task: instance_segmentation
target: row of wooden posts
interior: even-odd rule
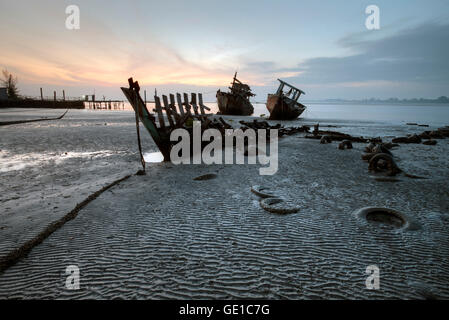
[[[44,99],[43,90],[44,89],[40,88],[40,98],[42,101],[47,100],[52,100],[50,99]],[[58,100],[61,101],[66,101],[66,99],[65,90],[62,90],[62,99]],[[55,91],[54,89],[53,94],[53,101],[58,101],[56,89]],[[69,99],[67,100],[74,101],[80,101],[83,99],[76,98],[74,99]]]
[[[41,89],[40,87],[40,97],[42,101],[44,100],[43,91],[42,87]],[[53,100],[56,101],[57,99],[56,91],[54,91],[53,94]],[[65,101],[66,100],[65,97],[65,90],[61,91],[63,92],[63,99],[61,100]]]
[[[95,110],[97,109],[110,110],[123,110],[125,106],[123,100],[95,100],[95,95],[90,95],[92,97],[89,101],[89,95],[86,95],[84,99],[78,99],[75,101],[82,101],[83,103],[87,103],[87,108]],[[41,101],[44,101],[43,89],[40,87],[40,97]],[[56,91],[53,91],[53,100],[54,102],[58,101]],[[65,90],[62,90],[62,101],[66,101]],[[68,101],[74,101],[73,99]]]
[[[173,128],[178,125],[180,125],[183,118],[187,115],[190,116],[203,117],[207,116],[205,110],[210,111],[211,109],[203,104],[203,98],[201,93],[198,94],[198,103],[197,100],[197,93],[191,93],[191,98],[189,103],[189,97],[187,93],[183,93],[183,95],[176,93],[176,102],[174,94],[169,94],[169,97],[162,95],[163,107],[161,103],[161,99],[156,95],[154,98],[155,108],[153,111],[157,113],[158,117],[159,127],[164,129],[166,126],[165,121],[163,115],[163,111],[165,111],[170,127]],[[176,103],[177,102],[178,107],[177,109]],[[191,109],[193,109],[193,114],[191,110]],[[183,97],[184,103],[182,100]]]

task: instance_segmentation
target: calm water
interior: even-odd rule
[[[306,110],[297,121],[333,122],[337,123],[349,121],[364,122],[373,123],[371,122],[383,123],[386,125],[400,125],[410,123],[427,124],[431,126],[442,126],[449,125],[449,105],[387,105],[335,104],[325,104],[309,103]],[[255,110],[253,116],[269,115],[265,105],[261,103],[253,103]],[[211,112],[216,113],[218,109],[217,103],[204,103],[211,108]],[[125,110],[132,110],[131,106],[126,103]],[[148,109],[154,109],[154,104],[148,103]]]
[[[412,122],[412,123],[425,124],[436,126],[440,126],[449,125],[449,105],[429,105],[425,106],[411,105],[366,105],[310,104],[303,114],[304,118],[347,120],[369,121],[380,122],[396,125]]]

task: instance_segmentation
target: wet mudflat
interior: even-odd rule
[[[397,182],[376,181],[360,157],[366,144],[354,143],[351,150],[337,150],[338,143],[322,144],[299,134],[279,139],[279,171],[273,176],[259,176],[260,165],[197,165],[177,166],[167,163],[151,164],[146,176],[134,176],[107,191],[83,209],[76,218],[63,226],[16,264],[0,275],[0,298],[155,298],[273,298],[312,299],[449,298],[449,246],[448,237],[449,211],[447,179],[448,175],[448,140],[440,140],[436,146],[402,145],[393,152],[400,167],[408,172],[429,178],[421,181],[400,176]],[[138,166],[132,113],[124,114],[122,119],[68,118],[62,132],[54,130],[56,123],[19,130],[7,137],[2,133],[2,159],[30,157],[30,151],[23,141],[34,147],[39,164],[2,172],[2,190],[7,196],[2,197],[2,246],[11,248],[13,244],[3,245],[19,222],[32,238],[33,230],[52,218],[30,225],[26,216],[47,216],[57,204],[62,193],[72,190],[63,201],[68,210],[75,206],[77,194],[101,187],[101,178],[108,179],[136,171]],[[411,230],[384,223],[389,220],[378,215],[365,220],[354,212],[363,207],[387,207],[403,213],[419,226]],[[260,196],[251,191],[252,186],[261,186],[285,200],[286,204],[300,208],[296,213],[276,214],[262,209]],[[380,290],[368,290],[365,285],[366,267],[375,264],[380,268]],[[66,290],[66,268],[74,264],[80,269],[80,290]],[[78,155],[59,162],[65,152],[93,153],[86,158]],[[56,157],[47,163],[38,157],[47,153]],[[35,199],[34,205],[19,202],[28,197]],[[205,175],[214,175],[213,179],[194,179]],[[144,145],[151,149],[151,141],[145,140]],[[398,127],[393,130],[406,132],[407,128]]]

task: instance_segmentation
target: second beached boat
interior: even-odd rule
[[[269,120],[291,120],[295,119],[301,115],[305,111],[306,107],[297,101],[301,94],[305,94],[303,91],[279,79],[280,83],[279,88],[275,94],[269,94],[267,100],[267,108],[270,113]],[[284,92],[284,87],[288,88],[286,92]]]
[[[217,114],[230,115],[243,115],[248,116],[254,113],[254,109],[252,105],[249,100],[254,95],[248,85],[243,83],[236,78],[237,74],[236,72],[231,87],[229,86],[230,92],[223,92],[219,89],[216,94],[219,111]]]

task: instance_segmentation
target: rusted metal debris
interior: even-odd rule
[[[271,125],[266,121],[257,121],[255,118],[252,122],[246,121],[240,121],[239,123],[243,125],[242,130],[249,128],[256,130],[259,129],[277,129],[278,131],[278,136],[281,137],[285,135],[291,135],[297,133],[306,133],[310,132],[310,127],[305,125],[306,126],[292,127],[285,127],[280,124],[272,125]]]
[[[397,143],[404,143],[408,144],[410,143],[414,143],[418,144],[421,143],[428,145],[433,145],[437,144],[431,139],[443,139],[449,137],[449,127],[445,126],[447,127],[438,128],[437,130],[429,131],[425,131],[420,134],[415,134],[404,137],[398,137],[393,139],[392,142]],[[429,141],[422,142],[422,139],[425,139]]]
[[[321,130],[319,130],[319,125],[317,124],[318,125],[314,125],[314,129],[312,133],[314,134],[310,135],[306,135],[305,138],[310,139],[315,139],[320,140],[321,143],[330,143],[333,141],[342,141],[347,140],[351,142],[361,142],[376,141],[380,140],[377,138],[373,138],[369,139],[361,137],[355,137],[348,134],[343,133],[335,131]]]

